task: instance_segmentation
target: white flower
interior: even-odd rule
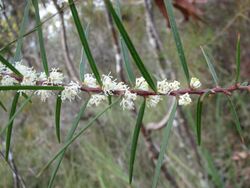
[[[52,84],[59,85],[63,83],[64,75],[60,72],[59,72],[57,68],[52,68],[52,70],[49,75],[48,79],[48,83]]]
[[[99,87],[97,83],[96,77],[95,79],[93,75],[94,74],[85,74],[84,77],[84,84],[89,87],[94,88]]]
[[[26,72],[27,73],[22,75],[24,75],[23,77],[23,81],[22,79],[21,85],[35,85],[36,83],[37,77],[36,72],[31,69],[30,70]]]
[[[160,101],[161,100],[162,100],[160,95],[152,95],[154,96],[149,96],[147,99],[147,103],[146,103],[148,107],[155,107]]]
[[[61,8],[65,2],[64,0],[57,0],[57,3]]]
[[[44,102],[48,99],[46,98],[48,98],[53,95],[53,92],[49,90],[38,90],[34,92],[36,93],[35,94],[41,97],[41,101]]]
[[[6,68],[6,66],[1,63],[0,64],[0,73],[2,73]]]
[[[8,75],[6,75],[2,77],[1,84],[2,85],[4,86],[17,84],[18,82],[16,79]]]
[[[158,92],[164,94],[168,94],[173,91],[178,90],[180,87],[180,83],[177,81],[167,82],[167,80],[165,79],[161,81],[158,81],[157,84],[157,88]]]
[[[45,82],[47,81],[47,77],[45,72],[41,72],[38,78],[38,81]]]
[[[160,81],[157,82],[157,91],[162,94],[169,94],[170,92],[170,88],[169,84],[165,78],[164,80]]]
[[[135,88],[141,90],[148,91],[149,87],[148,84],[143,77],[139,77],[141,78],[136,78],[136,84]]]
[[[93,105],[97,106],[102,102],[106,100],[108,98],[104,95],[100,94],[96,94],[92,95],[88,103],[88,106],[95,106]]]
[[[199,79],[194,77],[192,77],[190,83],[191,88],[196,89],[200,87],[201,87],[201,83]]]
[[[63,91],[62,90],[61,97],[62,101],[68,100],[71,101],[75,99],[78,95],[80,91],[81,86],[78,83],[71,81],[67,87],[66,85]]]
[[[124,94],[124,96],[121,102],[120,103],[120,107],[121,105],[124,111],[124,109],[133,110],[134,108],[134,101],[136,100],[137,96],[135,93],[132,93],[128,90],[126,90]]]
[[[179,105],[187,105],[191,103],[192,101],[188,93],[185,94],[180,96],[179,101],[178,100]]]
[[[129,88],[125,83],[121,82],[120,82],[116,84],[115,89],[116,90],[128,90]]]
[[[16,62],[15,64],[15,68],[24,76],[28,75],[30,72],[31,70],[32,72],[32,68],[26,66],[22,64],[21,60],[20,62]]]
[[[105,95],[110,95],[114,94],[111,92],[114,91],[116,88],[117,84],[114,79],[113,81],[112,79],[113,77],[109,75],[102,75],[102,81],[103,85],[102,88]]]
[[[170,92],[175,91],[179,89],[180,89],[180,82],[176,81],[171,82],[169,84]]]
[[[23,76],[23,81],[22,79],[21,85],[35,85],[36,83],[37,77],[36,72],[32,67],[28,67],[22,64],[22,62],[16,62],[15,67]]]

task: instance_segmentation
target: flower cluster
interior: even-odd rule
[[[14,66],[22,74],[22,78],[16,76],[4,65],[0,64],[0,83],[2,86],[19,85],[27,85],[31,86],[36,85],[48,86],[52,85],[59,86],[63,86],[64,88],[58,95],[61,97],[62,101],[71,101],[76,99],[76,97],[80,98],[79,94],[82,88],[90,89],[84,91],[94,91],[96,94],[92,94],[88,104],[88,106],[97,106],[103,102],[107,100],[108,96],[117,95],[123,96],[120,105],[123,109],[133,110],[135,107],[135,102],[137,98],[137,92],[150,92],[149,85],[143,77],[137,78],[136,77],[135,86],[132,90],[125,83],[121,82],[117,82],[110,74],[101,76],[102,85],[100,86],[97,81],[93,74],[84,74],[84,80],[81,84],[72,81],[68,84],[64,84],[64,74],[54,67],[47,76],[45,72],[37,73],[33,68],[25,66],[22,62],[16,62]],[[146,95],[147,107],[155,107],[162,99],[161,95],[167,95],[174,94],[170,92],[176,91],[180,89],[180,82],[176,81],[169,81],[166,79],[157,82],[157,93],[155,94]],[[49,97],[55,94],[54,91],[48,90],[38,90],[34,92],[38,96],[40,96],[42,101],[46,101]],[[188,93],[185,94],[177,96],[179,99],[178,101],[179,105],[189,105],[192,101]],[[191,78],[190,84],[190,88],[194,90],[201,86],[199,79],[195,78]],[[30,91],[24,90],[19,90],[18,92],[30,93]]]

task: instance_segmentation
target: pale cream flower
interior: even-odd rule
[[[58,85],[63,84],[64,75],[60,72],[59,72],[57,68],[52,68],[52,71],[50,73],[47,81],[48,83]]]
[[[126,90],[123,97],[122,101],[120,102],[120,106],[122,106],[123,110],[127,109],[128,110],[133,110],[134,108],[134,101],[136,100],[137,96],[135,93],[132,93],[128,90]]]
[[[77,96],[79,97],[78,95],[80,91],[81,86],[78,83],[71,81],[68,86],[65,86],[63,92],[62,90],[61,97],[62,101],[68,100],[70,101],[74,100]]]
[[[194,89],[199,89],[197,88],[201,87],[201,83],[199,79],[195,77],[192,77],[190,83],[190,87]]]
[[[93,105],[97,106],[102,102],[107,100],[107,97],[105,95],[99,94],[96,94],[92,95],[88,103],[88,106],[95,106]]]
[[[6,86],[14,85],[15,84],[19,83],[16,79],[8,75],[6,75],[2,77],[1,81],[1,85]]]
[[[156,106],[162,99],[160,95],[155,95],[147,97],[147,103],[146,103],[148,107],[156,107]]]
[[[105,95],[110,95],[114,94],[111,92],[114,91],[116,89],[117,83],[116,84],[115,80],[111,80],[113,79],[112,75],[111,77],[109,73],[109,75],[102,75],[102,85],[103,83],[102,88]]]
[[[176,81],[173,81],[169,83],[170,92],[175,91],[179,89],[180,89],[180,82]]]
[[[36,95],[41,97],[41,101],[44,102],[48,99],[46,98],[48,98],[54,94],[52,91],[48,90],[39,90],[35,91],[35,93]]]
[[[162,94],[169,94],[171,90],[170,89],[169,82],[168,84],[167,79],[165,79],[161,81],[157,81],[157,91]]]
[[[188,105],[192,102],[192,101],[188,93],[187,93],[183,95],[182,94],[179,98],[179,102],[178,100],[179,105],[185,105],[183,106]]]
[[[97,81],[93,74],[85,74],[84,76],[84,80],[83,84],[87,86],[92,88],[96,88],[100,86],[97,84]]]
[[[149,87],[148,84],[143,77],[139,77],[141,78],[136,78],[136,84],[135,88],[141,90],[148,91]]]

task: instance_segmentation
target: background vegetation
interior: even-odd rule
[[[197,147],[195,128],[195,102],[190,106],[180,108],[181,119],[175,121],[164,162],[169,178],[162,174],[158,187],[250,187],[250,155],[249,146],[250,142],[249,93],[234,93],[233,98],[242,127],[245,144],[241,142],[236,130],[227,99],[222,95],[208,97],[204,104],[202,123],[202,145]],[[114,106],[110,111],[96,121],[95,125],[82,136],[68,149],[55,181],[55,187],[146,187],[151,187],[155,167],[151,159],[147,140],[141,135],[139,139],[134,170],[134,180],[131,186],[128,182],[128,172],[129,156],[132,134],[136,119],[131,113],[120,110],[119,106]],[[206,49],[213,58],[213,62],[219,78],[219,83],[222,87],[234,84],[237,33],[241,34],[241,47],[242,51],[241,66],[241,80],[249,82],[250,68],[250,39],[249,30],[250,0],[209,0],[205,3],[196,5],[203,12],[202,21],[191,18],[188,22],[183,21],[183,16],[178,9],[174,9],[191,74],[201,79],[204,88],[209,88],[215,86],[199,46],[206,46]],[[14,165],[27,187],[46,187],[53,169],[53,165],[39,177],[35,177],[38,172],[61,146],[57,141],[55,134],[54,116],[55,110],[55,98],[45,103],[34,97],[31,104],[27,105],[15,121],[13,131],[11,153]],[[42,25],[49,67],[57,67],[70,77],[79,78],[78,69],[82,53],[80,41],[68,7],[64,4],[64,11],[50,19]],[[92,0],[76,2],[77,8],[83,24],[89,28],[88,40],[94,57],[100,70],[107,75],[110,71],[116,77],[115,51],[113,45],[113,38],[108,23],[107,13],[105,7]],[[146,65],[155,77],[160,77],[160,65],[149,40],[144,1],[134,1],[124,0],[121,4],[123,22],[138,51]],[[13,0],[7,1],[2,0],[5,6],[1,9],[0,18],[0,45],[1,51],[9,60],[13,57],[16,46],[15,42],[8,46],[10,42],[17,38],[24,10],[25,2],[21,0],[17,3]],[[181,70],[172,34],[166,24],[166,20],[162,15],[155,3],[153,3],[153,12],[156,29],[163,45],[164,56],[172,63],[165,73],[174,72],[177,79],[185,86],[185,77]],[[43,71],[42,67],[36,33],[34,32],[24,38],[24,44],[22,50],[22,58],[24,62],[38,70]],[[64,138],[85,97],[81,94],[81,98],[72,103],[64,103],[62,107],[61,124],[62,138]],[[167,98],[156,109],[146,109],[144,120],[145,127],[162,119],[168,110]],[[0,158],[0,187],[13,187],[15,184],[12,172],[4,159]],[[59,11],[52,1],[44,1],[39,2],[41,18],[45,20]],[[102,110],[103,106],[96,108],[89,108],[82,118],[79,127],[83,127],[94,114]],[[162,129],[150,132],[150,137],[158,149],[162,136]],[[0,97],[9,110],[13,96],[11,92],[1,92]],[[35,27],[35,13],[32,6],[26,32]],[[0,109],[1,128],[7,123],[8,113]],[[68,53],[62,43],[64,39],[61,15],[63,16],[66,32]],[[4,144],[2,138],[0,150]],[[139,76],[138,72],[134,69],[135,74]],[[194,96],[193,101],[198,100]],[[86,65],[89,72],[90,68]]]

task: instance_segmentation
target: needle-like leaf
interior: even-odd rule
[[[41,56],[44,70],[48,78],[49,74],[49,71],[47,59],[46,52],[44,44],[44,40],[43,35],[41,23],[39,11],[38,0],[32,0],[35,10],[35,16],[37,28],[38,38],[40,49]]]
[[[188,85],[189,85],[190,81],[190,78],[188,66],[187,64],[185,55],[182,44],[179,34],[178,29],[176,24],[173,10],[173,6],[170,0],[164,0],[164,2],[169,18],[169,20],[171,28],[174,38],[174,40],[176,44],[176,46],[180,60],[184,73],[185,74]]]
[[[113,18],[115,23],[129,50],[131,55],[133,58],[136,65],[144,78],[147,82],[150,87],[156,92],[157,90],[154,82],[151,76],[141,59],[132,42],[119,17],[115,11],[110,0],[104,0],[107,8]]]
[[[61,110],[61,106],[62,102],[61,98],[60,94],[61,96],[61,92],[60,92],[57,97],[56,104],[55,117],[56,133],[59,144],[60,142],[60,122]]]
[[[22,102],[19,108],[15,111],[14,115],[12,115],[8,122],[1,131],[0,134],[1,135],[2,135],[9,125],[13,122],[16,117],[23,109],[28,103],[31,99],[31,97],[34,95],[29,96],[26,100],[25,98],[25,101]]]
[[[13,100],[10,113],[9,117],[9,121],[6,134],[6,142],[5,157],[6,161],[8,161],[10,146],[11,141],[12,129],[14,121],[14,118],[13,120],[11,119],[14,114],[15,114],[18,101],[20,94],[21,93],[17,92]]]
[[[81,118],[85,111],[88,103],[89,99],[88,99],[81,108],[77,115],[72,124],[72,126],[68,133],[66,137],[66,142],[72,139],[73,136],[77,128]],[[59,157],[57,161],[57,164],[56,164],[51,177],[49,183],[48,188],[52,187],[53,183],[59,168],[62,161],[67,148],[66,147]]]
[[[25,4],[24,14],[21,25],[18,37],[16,50],[14,58],[14,62],[22,60],[21,59],[21,50],[23,42],[23,36],[25,32],[26,27],[29,19],[29,11],[31,4],[31,0],[26,0],[26,6]]]
[[[233,117],[233,118],[235,121],[236,129],[240,137],[242,142],[244,143],[243,132],[241,127],[239,118],[237,114],[235,106],[232,101],[230,97],[228,96],[227,96],[231,109]]]
[[[86,72],[86,67],[87,59],[86,54],[83,48],[82,47],[81,59],[79,65],[79,69],[80,79],[83,83],[84,79],[84,75]],[[89,26],[89,24],[88,24],[85,30],[86,39],[88,40]]]
[[[171,111],[167,124],[164,129],[163,135],[163,139],[161,144],[160,151],[158,159],[155,170],[155,172],[153,180],[152,188],[156,188],[158,183],[159,178],[162,164],[164,159],[164,155],[166,151],[167,146],[170,135],[170,132],[173,125],[173,122],[175,115],[177,107],[177,101],[175,101],[174,105]]]
[[[120,46],[122,54],[123,59],[125,66],[126,71],[129,79],[130,84],[132,85],[134,84],[136,79],[132,69],[132,67],[130,59],[128,50],[123,38],[122,38],[121,34],[119,37],[120,41]],[[121,21],[120,5],[120,0],[116,0],[116,7],[115,9],[117,14]]]
[[[132,183],[133,171],[133,169],[135,158],[136,153],[137,145],[138,140],[141,127],[144,114],[145,110],[146,100],[145,98],[143,102],[141,105],[138,115],[136,123],[134,130],[132,141],[130,156],[129,171],[129,180],[130,184]]]
[[[69,146],[82,134],[89,128],[90,128],[93,123],[109,109],[116,104],[117,104],[120,99],[117,100],[107,107],[102,111],[95,116],[86,126],[79,130],[79,132],[65,143],[63,147],[54,155],[51,159],[42,169],[37,175],[38,178],[50,165],[55,159],[63,153],[66,148],[67,150],[68,146]]]
[[[5,112],[7,112],[7,110],[5,106],[1,100],[0,101],[0,105]]]
[[[238,37],[236,49],[236,63],[237,67],[236,72],[236,78],[235,82],[238,83],[240,75],[240,67],[241,61],[240,57],[241,59],[241,55],[240,40],[240,34],[238,34]]]
[[[216,85],[217,86],[219,86],[218,81],[218,77],[215,70],[213,65],[209,57],[206,53],[204,49],[202,48],[204,47],[200,47],[204,56],[206,61],[209,68],[209,70],[211,74]]]
[[[22,77],[22,74],[9,62],[0,54],[0,60],[2,63],[3,64],[7,67],[17,75],[21,77]]]
[[[0,90],[58,90],[60,91],[64,89],[64,87],[62,86],[36,86],[20,85],[14,85],[10,86],[0,86]]]
[[[78,13],[73,0],[68,0],[68,1],[70,5],[71,12],[75,23],[75,25],[77,29],[80,40],[83,46],[88,60],[91,68],[93,72],[94,76],[95,74],[96,79],[101,86],[102,84],[102,83],[100,75],[93,57],[87,40],[85,33],[80,20]]]
[[[202,96],[200,96],[197,103],[196,114],[196,124],[197,140],[199,146],[201,143],[201,118],[202,110],[203,102],[201,100]]]

